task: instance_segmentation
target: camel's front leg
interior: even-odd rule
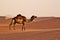
[[[23,24],[22,26],[22,31],[24,31],[25,30],[25,26]]]
[[[25,29],[25,23],[23,21],[22,26],[22,31],[26,30]]]

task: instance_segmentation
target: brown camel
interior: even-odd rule
[[[26,17],[21,15],[22,14],[18,14],[16,17],[12,18],[9,28],[10,31],[11,29],[12,24],[13,26],[14,31],[15,29],[16,22],[18,24],[22,24],[22,31],[25,30],[25,25],[24,27],[25,23],[26,22],[30,22],[34,20],[34,19],[38,17],[36,16],[32,16],[28,21]]]

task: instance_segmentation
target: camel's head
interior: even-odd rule
[[[38,17],[33,15],[30,20],[31,21],[32,21],[36,18]]]

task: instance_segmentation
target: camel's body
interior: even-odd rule
[[[24,27],[26,21],[27,22],[28,21],[26,17],[25,16],[21,16],[20,14],[16,16],[17,17],[12,18],[9,28],[11,31],[11,27],[13,24],[13,28],[15,31],[15,24],[17,23],[18,24],[22,24],[22,30],[25,30],[25,25]],[[34,18],[36,18],[36,16],[32,16],[30,20],[29,19],[30,22],[33,21]]]

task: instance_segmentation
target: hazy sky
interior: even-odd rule
[[[14,17],[15,16],[18,14],[21,14],[29,18],[30,16],[31,18],[31,15],[44,16],[55,16],[60,17],[60,0],[0,0],[0,15],[3,16],[5,15]]]

